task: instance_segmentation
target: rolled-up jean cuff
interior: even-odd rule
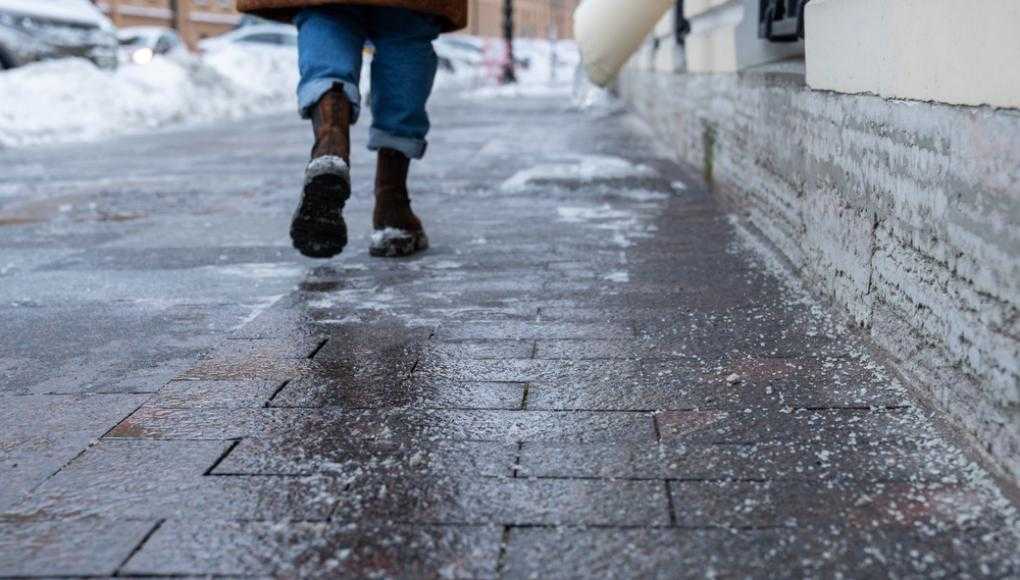
[[[368,149],[374,151],[384,148],[392,149],[400,152],[410,159],[419,159],[423,157],[426,151],[427,143],[424,139],[420,139],[393,135],[383,130],[372,127],[370,130],[368,145]]]
[[[336,85],[341,85],[345,94],[352,104],[352,124],[357,122],[360,112],[361,95],[357,85],[340,79],[323,78],[314,80],[302,85],[298,91],[299,114],[306,119],[311,116],[311,109],[321,98],[327,92]]]

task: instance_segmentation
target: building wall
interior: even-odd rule
[[[177,27],[183,39],[193,48],[200,39],[221,34],[230,30],[235,26],[240,17],[234,8],[234,0],[178,0],[178,18]],[[173,26],[173,13],[170,6],[170,0],[103,0],[97,3],[118,27],[139,26]]]
[[[547,38],[553,32],[557,38],[573,38],[573,26],[572,15],[580,0],[513,0],[514,10],[515,34],[520,37],[537,38]],[[503,0],[469,0],[469,25],[466,32],[474,35],[486,37],[501,37],[503,33]]]
[[[514,0],[515,34],[520,37],[545,38],[554,33],[557,38],[571,38],[573,33],[573,11],[581,0]],[[178,0],[179,11],[183,15],[179,27],[182,37],[192,46],[203,38],[221,34],[233,28],[240,16],[234,9],[234,0]],[[118,27],[135,26],[171,26],[170,0],[97,0],[98,4]],[[501,37],[503,33],[503,0],[469,0],[469,25],[465,32],[484,37]]]

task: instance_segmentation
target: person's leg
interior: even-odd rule
[[[364,8],[358,7],[326,6],[302,9],[294,18],[294,23],[298,30],[298,42],[300,79],[297,90],[299,111],[303,118],[310,118],[312,108],[326,92],[339,84],[352,105],[353,111],[352,121],[357,119],[361,98],[359,88],[362,64],[362,55],[366,39],[367,15]]]
[[[369,34],[375,49],[371,73],[372,86],[371,103],[373,122],[370,130],[369,149],[378,151],[375,194],[376,202],[373,218],[374,233],[370,253],[375,256],[390,257],[406,256],[428,247],[428,240],[420,221],[411,210],[407,181],[410,159],[423,157],[426,147],[426,137],[430,127],[426,104],[433,86],[438,61],[432,43],[442,29],[436,17],[400,8],[377,8],[372,10]]]
[[[419,158],[424,154],[426,146],[425,138],[430,127],[426,104],[432,90],[438,62],[432,43],[438,36],[441,29],[439,20],[435,16],[400,8],[373,8],[371,14],[369,33],[375,51],[372,63],[371,78],[372,85],[371,104],[373,119],[370,135],[369,148],[374,151],[384,147],[399,150],[410,158]]]
[[[357,118],[360,97],[358,88],[365,37],[365,13],[363,8],[349,7],[306,8],[294,19],[299,31],[299,65],[301,76],[298,90],[299,110],[303,116],[311,119],[315,138],[310,161],[305,171],[304,186],[300,203],[293,217],[290,232],[294,246],[304,255],[321,258],[331,257],[341,252],[347,243],[347,229],[341,213],[351,191],[350,168],[350,126]]]

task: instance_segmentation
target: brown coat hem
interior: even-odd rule
[[[443,19],[443,32],[449,32],[466,27],[468,17],[467,0],[237,0],[236,4],[238,11],[284,22],[290,22],[294,15],[302,8],[327,5],[355,5],[397,7],[420,11],[436,15]]]

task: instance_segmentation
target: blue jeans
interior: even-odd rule
[[[302,9],[293,20],[299,31],[298,39],[300,79],[298,90],[299,109],[303,117],[309,117],[311,109],[323,94],[339,84],[353,105],[353,119],[357,121],[361,100],[359,88],[363,50],[367,40],[375,48],[371,66],[371,95],[372,125],[370,130],[369,149],[391,148],[401,152],[410,158],[422,158],[426,148],[426,136],[430,127],[425,105],[432,90],[438,61],[431,42],[440,34],[441,24],[437,17],[401,8],[358,6],[324,6]]]

